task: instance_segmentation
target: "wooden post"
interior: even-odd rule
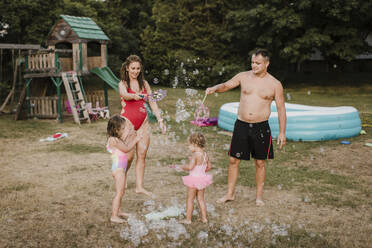
[[[73,69],[76,73],[77,72],[79,71],[80,63],[80,58],[79,43],[74,43],[72,44],[73,50]]]
[[[54,51],[49,54],[50,58],[50,62],[49,66],[52,68],[55,68],[55,54],[54,49],[55,51],[55,47],[54,45],[50,45],[49,44],[48,49],[50,49]]]
[[[104,102],[105,106],[103,107],[108,107],[108,87],[105,81],[104,83]]]
[[[27,84],[26,91],[26,99],[29,97],[30,97],[30,86],[31,85]],[[27,112],[29,115],[30,111],[30,107],[31,108],[29,100],[26,100]]]
[[[107,45],[105,44],[101,44],[101,68],[106,67],[107,67]]]
[[[26,89],[27,89],[32,79],[33,78],[30,78],[26,79],[26,82],[23,89],[22,89],[18,104],[17,105],[15,116],[15,120],[18,120],[19,118],[19,114],[20,116],[21,111],[25,98],[26,93]]]
[[[87,47],[87,43],[85,42],[83,43],[82,44],[82,69],[83,73],[88,73],[88,58]]]
[[[3,49],[0,49],[0,54],[1,52],[0,57],[0,83],[2,81],[3,73],[3,68],[2,70],[3,62]]]
[[[52,76],[51,79],[55,85],[57,89],[57,98],[58,96],[57,104],[58,120],[61,124],[62,122],[62,115],[61,98],[61,91],[60,87],[62,83],[62,79],[58,77],[59,78],[54,79]]]

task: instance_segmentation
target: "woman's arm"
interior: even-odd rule
[[[142,99],[138,94],[130,93],[128,93],[126,84],[122,81],[120,81],[118,85],[119,91],[120,96],[124,98],[126,100],[138,100]]]
[[[154,101],[149,101],[149,104],[151,108],[157,119],[163,134],[166,132],[166,127],[162,118],[161,118],[159,109],[157,103]],[[144,81],[144,84],[148,95],[152,94],[152,91],[150,86],[147,81]]]

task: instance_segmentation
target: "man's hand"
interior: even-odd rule
[[[205,92],[207,96],[208,95],[216,92],[216,88],[214,87],[210,87],[208,88],[207,88]]]
[[[280,133],[278,136],[277,141],[278,146],[280,143],[280,149],[282,149],[282,148],[286,143],[286,138],[284,133]]]

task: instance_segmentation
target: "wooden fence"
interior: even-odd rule
[[[28,117],[49,118],[56,118],[58,117],[57,104],[58,97],[54,96],[48,96],[44,97],[27,97],[26,100],[29,100],[30,106],[30,113],[28,113]]]
[[[88,102],[92,103],[92,107],[94,108],[99,107],[105,107],[104,91],[87,91],[86,94],[86,99],[88,104]],[[62,111],[65,112],[66,112],[66,102],[68,102],[67,96],[64,94],[62,94],[61,97],[62,107]],[[97,107],[97,102],[98,104],[98,106]]]
[[[55,60],[55,55],[54,51],[47,50],[45,51],[41,50],[37,52],[29,54],[27,57],[28,66],[25,70],[31,72],[38,71],[52,71],[56,69]]]
[[[30,113],[27,114],[29,118],[35,117],[48,119],[49,118],[53,119],[58,117],[58,113],[57,106],[58,96],[45,96],[43,97],[27,97],[26,100],[28,100],[30,105]],[[87,103],[88,102],[92,103],[92,108],[101,107],[105,107],[104,95],[104,91],[93,91],[89,92],[86,92]],[[66,103],[68,100],[66,95],[61,95],[61,99],[62,111],[65,114],[69,114],[66,107]]]

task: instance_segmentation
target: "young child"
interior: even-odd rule
[[[206,173],[211,169],[211,164],[207,155],[204,149],[206,142],[205,137],[200,133],[193,133],[188,137],[189,148],[191,155],[189,164],[183,166],[181,169],[189,171],[189,175],[182,177],[184,183],[187,188],[186,215],[186,219],[179,221],[184,224],[191,224],[192,220],[192,215],[194,207],[194,200],[196,196],[198,204],[201,214],[201,220],[203,223],[207,223],[206,206],[204,195],[205,188],[212,183],[212,175]]]
[[[107,131],[108,139],[106,148],[108,152],[112,153],[112,167],[111,169],[112,175],[115,181],[116,193],[112,203],[112,214],[110,220],[115,223],[123,223],[125,220],[119,217],[128,217],[130,214],[125,213],[120,210],[121,201],[125,191],[126,179],[125,173],[127,168],[128,159],[126,153],[132,150],[137,142],[141,139],[140,138],[135,131],[131,131],[126,120],[118,115],[114,115],[109,119],[107,127]]]

